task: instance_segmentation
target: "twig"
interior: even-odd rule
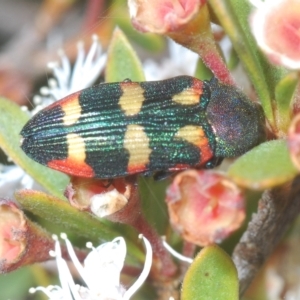
[[[300,212],[300,177],[297,177],[290,183],[278,188],[264,192],[258,206],[258,212],[254,214],[251,221],[248,225],[248,228],[235,248],[233,254],[233,260],[237,268],[240,284],[240,294],[243,294],[262,265],[268,257],[273,251],[285,232]]]

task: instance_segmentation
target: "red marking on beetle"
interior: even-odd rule
[[[188,169],[192,168],[191,167],[191,165],[187,164],[176,164],[175,166],[168,168],[168,171],[174,172],[178,171],[182,171]]]
[[[81,91],[79,91],[72,94],[71,94],[60,100],[55,102],[47,107],[46,109],[48,110],[55,107],[60,106],[66,106],[73,105],[74,101],[78,99],[81,93]]]
[[[128,165],[127,170],[128,174],[135,174],[144,172],[146,170],[146,166],[145,164],[141,164],[139,165]]]
[[[203,84],[204,86],[203,82],[195,78],[193,78],[192,88],[195,92],[195,93],[199,94],[200,97],[203,93]]]
[[[202,165],[203,165],[211,159],[214,155],[214,153],[211,148],[209,142],[208,138],[206,141],[206,142],[199,145],[199,149],[201,150],[201,158],[199,164]]]
[[[78,161],[74,161],[73,159],[67,159],[69,158],[62,160],[53,160],[49,162],[48,162],[47,166],[49,167],[68,174],[81,177],[91,178],[95,177],[95,175],[94,170],[90,166],[83,162],[84,163],[78,163]]]

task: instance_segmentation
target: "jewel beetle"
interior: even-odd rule
[[[154,174],[160,172],[171,172],[193,167],[197,168],[212,167],[223,159],[241,155],[265,139],[264,119],[261,107],[256,103],[252,102],[236,87],[223,84],[213,77],[210,81],[202,81],[189,76],[179,76],[167,80],[144,82],[133,82],[128,79],[117,83],[103,83],[74,93],[47,107],[35,115],[24,127],[21,132],[21,146],[24,152],[35,161],[54,169],[76,176],[109,179],[135,174]]]

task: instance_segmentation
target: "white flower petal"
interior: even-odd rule
[[[85,56],[82,42],[78,44],[78,56],[75,64],[72,78],[70,84],[70,89],[72,93],[87,87],[91,86],[96,80],[99,76],[102,70],[103,70],[104,64],[106,60],[106,55],[101,53],[102,48],[96,35],[93,35],[93,42],[91,47],[86,57]]]
[[[105,243],[96,248],[92,248],[92,250],[86,258],[84,262],[84,266],[85,272],[89,277],[86,283],[91,290],[96,290],[113,289],[120,286],[120,274],[124,264],[126,253],[126,245],[125,240],[121,237],[119,237],[110,242]],[[97,274],[97,277],[95,278],[94,274]]]
[[[64,299],[64,294],[62,288],[58,286],[53,286],[51,285],[45,288],[43,287],[31,288],[29,290],[29,292],[33,294],[34,293],[38,291],[42,291],[48,298],[49,296],[49,300],[69,300],[65,298]],[[72,300],[72,298],[68,298],[70,299]]]
[[[11,197],[17,189],[21,189],[23,188],[30,189],[33,187],[34,183],[33,179],[28,175],[19,167],[15,165],[6,166],[0,164],[0,193],[2,197]]]
[[[82,76],[82,69],[84,64],[85,54],[84,46],[83,42],[78,42],[77,47],[77,57],[74,65],[72,77],[70,82],[73,87],[74,87],[77,85],[81,85],[80,80],[80,79]]]
[[[124,194],[119,192],[115,189],[104,193],[98,194],[93,195],[90,200],[91,204],[90,208],[92,213],[101,218],[106,217],[104,216],[110,215],[118,211],[124,207],[128,202],[128,200],[124,195]]]
[[[143,67],[147,80],[161,80],[172,77],[180,75],[194,75],[194,74],[199,56],[195,53],[168,39],[168,45],[170,57],[163,59],[161,63],[157,63],[151,60],[146,60],[143,65]]]
[[[128,300],[144,282],[149,274],[152,262],[152,250],[149,241],[143,237],[146,248],[146,259],[143,271],[137,281],[126,291],[120,283],[120,274],[123,267],[126,254],[126,247],[125,240],[121,237],[116,238],[111,242],[104,243],[96,248],[92,247],[91,243],[88,243],[88,247],[92,249],[84,261],[84,266],[79,262],[72,245],[65,234],[60,234],[66,243],[69,255],[80,274],[88,287],[83,287],[75,284],[67,264],[62,257],[61,248],[57,236],[53,235],[55,242],[55,251],[50,251],[50,255],[56,258],[61,287],[57,287],[49,286],[46,288],[39,287],[30,289],[31,294],[37,291],[42,291],[52,300],[105,300],[109,299],[114,300]]]
[[[48,67],[53,71],[54,78],[49,79],[48,87],[43,87],[40,91],[42,96],[38,98],[37,102],[38,106],[32,111],[32,115],[38,112],[38,111],[54,102],[63,98],[70,94],[89,87],[94,83],[101,73],[105,65],[107,55],[102,53],[102,49],[97,37],[93,35],[93,43],[86,57],[83,42],[78,42],[78,50],[77,57],[72,70],[70,61],[62,49],[59,52],[60,59],[59,63],[55,62],[49,62]]]

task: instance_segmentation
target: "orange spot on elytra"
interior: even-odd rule
[[[94,172],[92,167],[88,165],[84,162],[80,162],[71,158],[66,158],[68,159],[58,160],[54,160],[50,161],[47,165],[51,168],[71,175],[90,178],[95,176]]]
[[[128,174],[135,174],[140,173],[146,170],[146,166],[145,164],[141,164],[139,165],[131,165],[133,166],[128,165],[127,170]]]
[[[201,161],[198,163],[201,165],[203,164],[213,157],[213,153],[209,143],[209,140],[206,135],[202,127],[200,126],[191,125],[187,125],[179,129],[175,135],[176,138],[179,138],[184,140],[198,147],[200,152],[201,152]]]

